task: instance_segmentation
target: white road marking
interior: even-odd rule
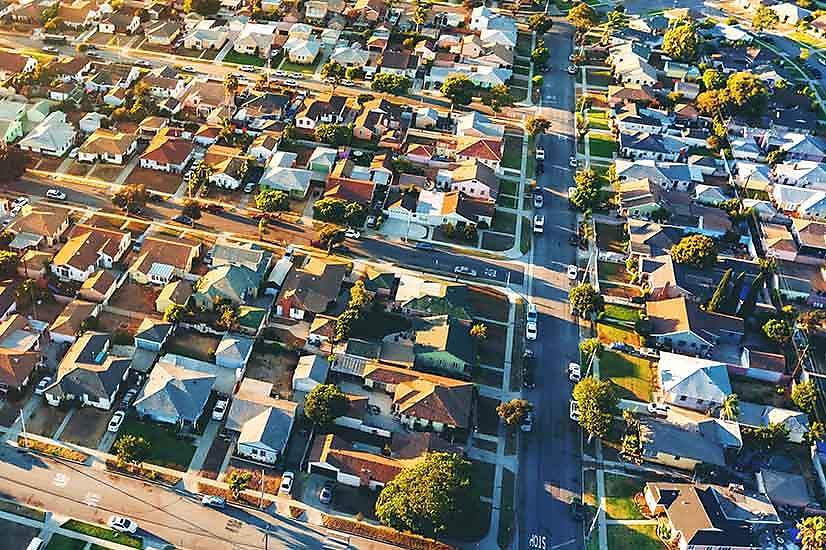
[[[53,482],[55,486],[60,487],[64,487],[69,483],[69,478],[65,475],[61,473],[55,474]]]
[[[97,507],[100,500],[100,496],[95,493],[87,493],[83,501],[86,505],[93,507]]]

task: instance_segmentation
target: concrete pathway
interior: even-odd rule
[[[226,44],[222,48],[211,63],[216,64],[221,64],[226,56],[233,48],[234,44],[234,40],[228,40]]]
[[[68,412],[63,419],[58,427],[53,434],[52,438],[56,440],[60,438],[66,427],[71,419],[74,415],[74,413],[79,409],[73,408],[68,411]]]
[[[221,427],[221,421],[210,420],[198,441],[196,450],[188,467],[187,474],[192,475],[196,475],[202,468],[207,455]]]
[[[23,428],[23,423],[28,422],[35,409],[38,407],[43,400],[39,396],[34,396],[29,399],[21,410],[20,414],[13,424],[6,432],[4,438],[0,438],[0,444],[9,441],[17,442],[17,437],[21,432]]]
[[[115,179],[113,182],[113,185],[122,186],[126,181],[128,177],[138,164],[139,162],[139,158],[140,157],[136,156],[130,160]]]

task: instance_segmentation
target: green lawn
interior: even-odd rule
[[[494,483],[495,465],[490,463],[473,460],[472,463],[472,480],[479,490],[480,495],[491,498],[493,495]]]
[[[121,436],[130,434],[142,437],[148,442],[150,447],[145,462],[186,472],[196,448],[186,439],[178,439],[175,430],[160,424],[145,421],[141,421],[134,417],[127,417],[120,431]]]
[[[504,135],[504,153],[502,161],[502,166],[508,168],[512,168],[517,170],[521,170],[522,152],[522,136]]]
[[[108,528],[75,520],[70,520],[62,525],[62,528],[70,530],[90,536],[130,547],[135,548],[142,548],[142,543],[141,539],[125,534],[119,533]]]
[[[614,304],[606,304],[604,307],[605,316],[609,318],[618,319],[616,320],[634,323],[640,318],[641,310],[637,308]]]
[[[611,71],[606,69],[586,69],[587,84],[595,86],[606,87],[611,84]]]
[[[821,49],[826,47],[826,43],[822,40],[815,38],[804,32],[795,31],[787,34],[786,35],[788,38],[793,40],[806,46],[811,47],[817,49]]]
[[[609,120],[607,111],[600,109],[589,109],[587,117],[588,124],[590,128],[606,130],[610,130]]]
[[[500,179],[499,182],[499,193],[503,194],[512,195],[518,195],[518,190],[519,182],[516,181]]]
[[[46,547],[46,550],[81,550],[85,548],[87,542],[68,537],[64,535],[54,534]]]
[[[530,69],[528,66],[518,65],[514,65],[513,69],[513,73],[516,74],[520,75],[527,76],[530,74]]]
[[[284,71],[293,72],[297,72],[309,74],[315,73],[317,66],[321,59],[321,56],[319,56],[315,63],[306,65],[292,63],[286,60],[280,65],[280,70]]]
[[[600,379],[610,379],[616,386],[618,397],[626,399],[634,399],[646,402],[650,401],[652,393],[651,379],[653,375],[650,361],[632,355],[605,350],[599,360]]]
[[[409,319],[400,315],[388,312],[378,307],[370,311],[363,320],[354,324],[351,333],[351,337],[362,338],[370,340],[379,340],[387,335],[408,330],[411,324]]]
[[[226,63],[233,63],[241,65],[250,65],[260,67],[265,66],[265,59],[256,55],[244,54],[233,51],[235,50],[231,50],[222,60]]]
[[[497,196],[496,205],[505,208],[517,208],[517,200],[515,197],[508,195],[501,194]]]
[[[530,250],[533,236],[532,229],[532,223],[531,218],[523,217],[523,222],[521,227],[521,231],[520,250],[523,254],[527,254]]]
[[[483,396],[479,396],[477,404],[478,424],[478,428],[481,433],[491,435],[495,435],[498,433],[499,417],[496,411],[496,407],[501,403],[498,400]]]
[[[656,525],[621,525],[613,524],[607,526],[608,549],[660,550],[664,550],[665,546],[656,535]]]
[[[642,490],[642,481],[633,477],[610,474],[606,474],[605,478],[606,486],[606,512],[608,519],[644,519],[644,517],[640,512],[633,500],[634,495]]]
[[[491,230],[511,234],[515,234],[516,222],[516,214],[497,210],[494,215],[491,226]]]
[[[612,158],[613,154],[617,152],[617,143],[610,135],[590,133],[589,143],[590,141],[590,155],[599,157]]]

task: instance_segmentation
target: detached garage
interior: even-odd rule
[[[308,393],[317,386],[325,383],[329,372],[329,362],[325,359],[318,355],[305,355],[300,358],[292,379],[292,387],[294,391]]]

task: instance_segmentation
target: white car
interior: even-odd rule
[[[659,404],[655,402],[648,403],[647,409],[648,413],[654,416],[663,417],[667,417],[670,407],[663,404]]]
[[[290,495],[292,490],[295,474],[290,471],[286,471],[282,476],[282,480],[279,489],[279,493],[283,494]]]
[[[545,219],[543,215],[535,215],[533,222],[533,229],[534,233],[539,234],[543,233],[544,227]]]
[[[567,71],[570,75],[575,75],[577,71],[577,67],[573,65],[569,65],[571,66],[568,66]]]
[[[117,432],[119,429],[125,418],[125,412],[120,410],[114,413],[108,424],[108,428],[107,428],[109,432]]]
[[[470,268],[466,266],[459,265],[454,268],[454,273],[458,275],[465,275],[471,277],[476,277],[477,273],[475,269]]]
[[[37,395],[42,395],[47,387],[52,383],[52,378],[47,376],[40,380],[35,389],[34,393]]]
[[[355,82],[351,80],[343,80],[342,83],[343,85],[348,86],[354,86],[355,84]]]
[[[540,147],[536,147],[536,160],[539,161],[544,161],[545,159],[545,153],[544,148]]]
[[[574,421],[579,421],[580,417],[580,413],[577,401],[572,398],[569,403],[569,418]]]
[[[579,382],[581,379],[581,368],[579,364],[571,362],[568,368],[569,380],[575,383]]]
[[[351,228],[350,228],[346,230],[345,235],[346,237],[354,239],[359,239],[361,235],[359,231],[355,229]]]
[[[56,47],[52,46],[43,46],[42,51],[49,53],[55,54],[59,54],[60,50]]]
[[[217,421],[221,421],[224,417],[226,413],[228,404],[228,399],[218,399],[212,411],[212,419]]]
[[[257,68],[251,65],[240,65],[239,69],[244,72],[255,72]]]
[[[533,197],[533,204],[534,208],[539,209],[543,208],[544,204],[544,199],[542,194],[535,194]]]
[[[29,199],[26,197],[18,197],[18,198],[14,200],[11,204],[13,209],[16,208],[21,208],[29,203]]]
[[[251,193],[254,191],[255,187],[255,183],[251,182],[250,182],[245,185],[244,190],[245,193]]]
[[[68,156],[69,156],[69,158],[73,159],[77,158],[79,152],[79,148],[74,148],[72,149],[71,149]]]
[[[520,426],[521,431],[526,432],[531,432],[533,427],[534,414],[533,411],[529,411],[526,416],[524,420]]]
[[[538,335],[538,326],[536,322],[526,322],[526,339],[532,341],[536,340]]]
[[[107,522],[107,525],[112,529],[122,533],[135,534],[138,528],[138,524],[134,521],[128,518],[121,516],[111,516]]]
[[[579,167],[578,166],[577,156],[571,156],[569,159],[569,163],[570,167],[575,168]]]
[[[188,73],[193,73],[197,72],[196,68],[190,65],[189,65],[182,67],[182,69],[181,70]]]
[[[538,318],[536,305],[530,302],[527,306],[527,310],[526,319],[528,323],[536,323]]]
[[[577,266],[572,264],[567,267],[567,276],[570,280],[574,281],[577,280],[578,276],[578,270]]]
[[[45,194],[47,198],[58,200],[66,200],[66,194],[60,190],[54,189],[49,189]]]
[[[570,62],[573,62],[576,57],[576,55],[577,54],[573,53],[571,54],[570,54],[568,59],[569,59]]]

